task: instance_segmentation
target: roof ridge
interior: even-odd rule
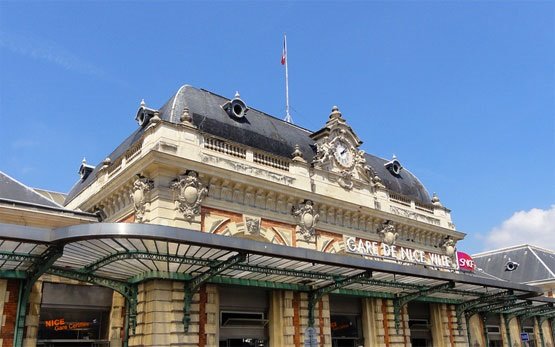
[[[45,199],[59,207],[63,207],[63,206],[51,199],[38,192],[33,188],[28,186],[14,178],[2,171],[0,171],[0,173],[7,177],[17,184],[37,195],[39,197]],[[13,201],[17,201],[19,200],[15,200]]]
[[[555,278],[555,274],[545,263],[537,254],[532,248],[532,246],[528,245],[528,248],[534,255],[538,260],[548,271],[553,277],[554,278]]]
[[[504,251],[513,250],[517,250],[521,248],[525,248],[529,246],[528,244],[523,244],[519,245],[515,245],[497,249],[493,250],[486,251],[479,253],[473,254],[472,257],[486,256]]]

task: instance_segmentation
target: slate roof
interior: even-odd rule
[[[314,157],[316,151],[314,141],[309,137],[310,131],[267,114],[250,107],[244,118],[238,120],[230,117],[221,107],[228,99],[208,91],[185,85],[159,109],[159,117],[163,120],[178,124],[185,107],[187,107],[194,123],[200,131],[279,156],[290,158],[295,149],[295,145],[299,145],[305,159],[310,160]],[[371,166],[382,180],[385,186],[390,190],[425,203],[431,203],[430,196],[422,184],[410,171],[403,169],[399,175],[393,176],[384,166],[387,160],[366,153],[367,164]],[[143,128],[139,128],[108,156],[114,162],[136,141],[140,138],[143,132]],[[70,201],[93,181],[98,167],[83,181],[78,181],[69,193],[65,203]],[[326,119],[322,119],[321,124],[325,123]]]
[[[473,256],[477,266],[482,272],[503,280],[518,283],[530,284],[534,283],[550,281],[555,281],[555,252],[553,251],[530,245],[521,245],[477,254]],[[507,271],[505,267],[509,260],[519,264],[515,271]]]
[[[47,198],[33,189],[27,186],[4,173],[0,171],[0,199],[11,201],[51,207],[63,209],[63,206],[50,199]]]

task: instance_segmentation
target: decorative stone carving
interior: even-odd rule
[[[130,195],[133,201],[134,208],[135,214],[135,223],[143,223],[146,209],[147,199],[148,192],[153,188],[153,181],[147,178],[140,175],[136,175],[136,179],[133,183],[132,191]]]
[[[186,220],[191,221],[195,216],[200,214],[200,210],[201,202],[208,193],[208,189],[204,186],[199,178],[197,172],[190,170],[184,175],[182,175],[172,183],[171,188],[175,191],[176,195],[175,199],[176,207],[183,215]]]
[[[301,150],[300,151],[300,146],[297,144],[296,143],[294,152],[292,154],[292,159],[293,161],[302,162],[306,162],[303,158],[303,154]]]
[[[453,258],[455,256],[456,250],[456,243],[451,237],[447,236],[443,241],[441,245],[441,247],[444,251],[446,255]]]
[[[383,223],[379,226],[377,230],[377,234],[379,235],[382,242],[390,246],[394,244],[398,236],[398,234],[395,227],[392,222],[388,220]]]
[[[245,227],[245,232],[250,235],[258,235],[260,234],[261,222],[261,218],[259,217],[249,216],[243,215],[243,219]]]
[[[431,200],[433,205],[436,206],[441,207],[442,205],[438,196],[434,191],[433,196]]]
[[[297,226],[298,230],[307,242],[312,240],[314,236],[315,232],[315,226],[319,220],[319,216],[316,212],[314,208],[312,200],[305,200],[304,203],[297,206],[293,206],[292,211],[292,215],[296,218],[297,222]]]
[[[338,180],[338,184],[343,188],[347,190],[351,190],[352,189],[354,184],[352,180],[353,176],[353,173],[349,171],[345,170],[340,173],[340,177]]]
[[[359,149],[361,141],[346,123],[341,114],[338,108],[334,106],[325,127],[311,135],[316,145],[316,154],[312,161],[314,168],[330,172],[328,178],[332,181],[336,182],[343,188],[347,190],[352,189],[355,184],[363,182],[370,183],[374,175],[369,175],[366,163],[365,152]]]

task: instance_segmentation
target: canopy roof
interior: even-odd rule
[[[536,287],[481,277],[469,274],[448,272],[367,259],[357,256],[334,254],[299,248],[295,248],[239,238],[217,235],[158,225],[97,223],[62,228],[52,230],[13,225],[0,224],[0,274],[4,277],[24,278],[40,264],[52,263],[43,272],[80,276],[84,279],[95,277],[125,283],[137,283],[148,279],[163,278],[187,281],[206,273],[218,266],[222,269],[209,278],[208,282],[258,286],[270,288],[309,291],[335,286],[335,293],[372,297],[392,298],[421,291],[447,283],[452,284],[438,291],[428,291],[417,300],[434,302],[457,303],[511,290],[513,296],[523,299],[541,295],[540,289]],[[54,259],[45,259],[54,254]]]

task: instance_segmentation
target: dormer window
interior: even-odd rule
[[[398,176],[403,168],[401,164],[397,159],[395,155],[394,154],[393,159],[384,164],[384,165],[387,170],[394,175]]]
[[[147,124],[149,123],[150,119],[154,117],[157,112],[156,110],[146,107],[144,100],[142,100],[139,108],[136,115],[135,119],[139,125],[139,126],[143,127]]]
[[[84,158],[83,158],[81,165],[79,169],[79,173],[81,180],[85,180],[95,168],[95,166],[89,165],[86,163],[86,159]]]

